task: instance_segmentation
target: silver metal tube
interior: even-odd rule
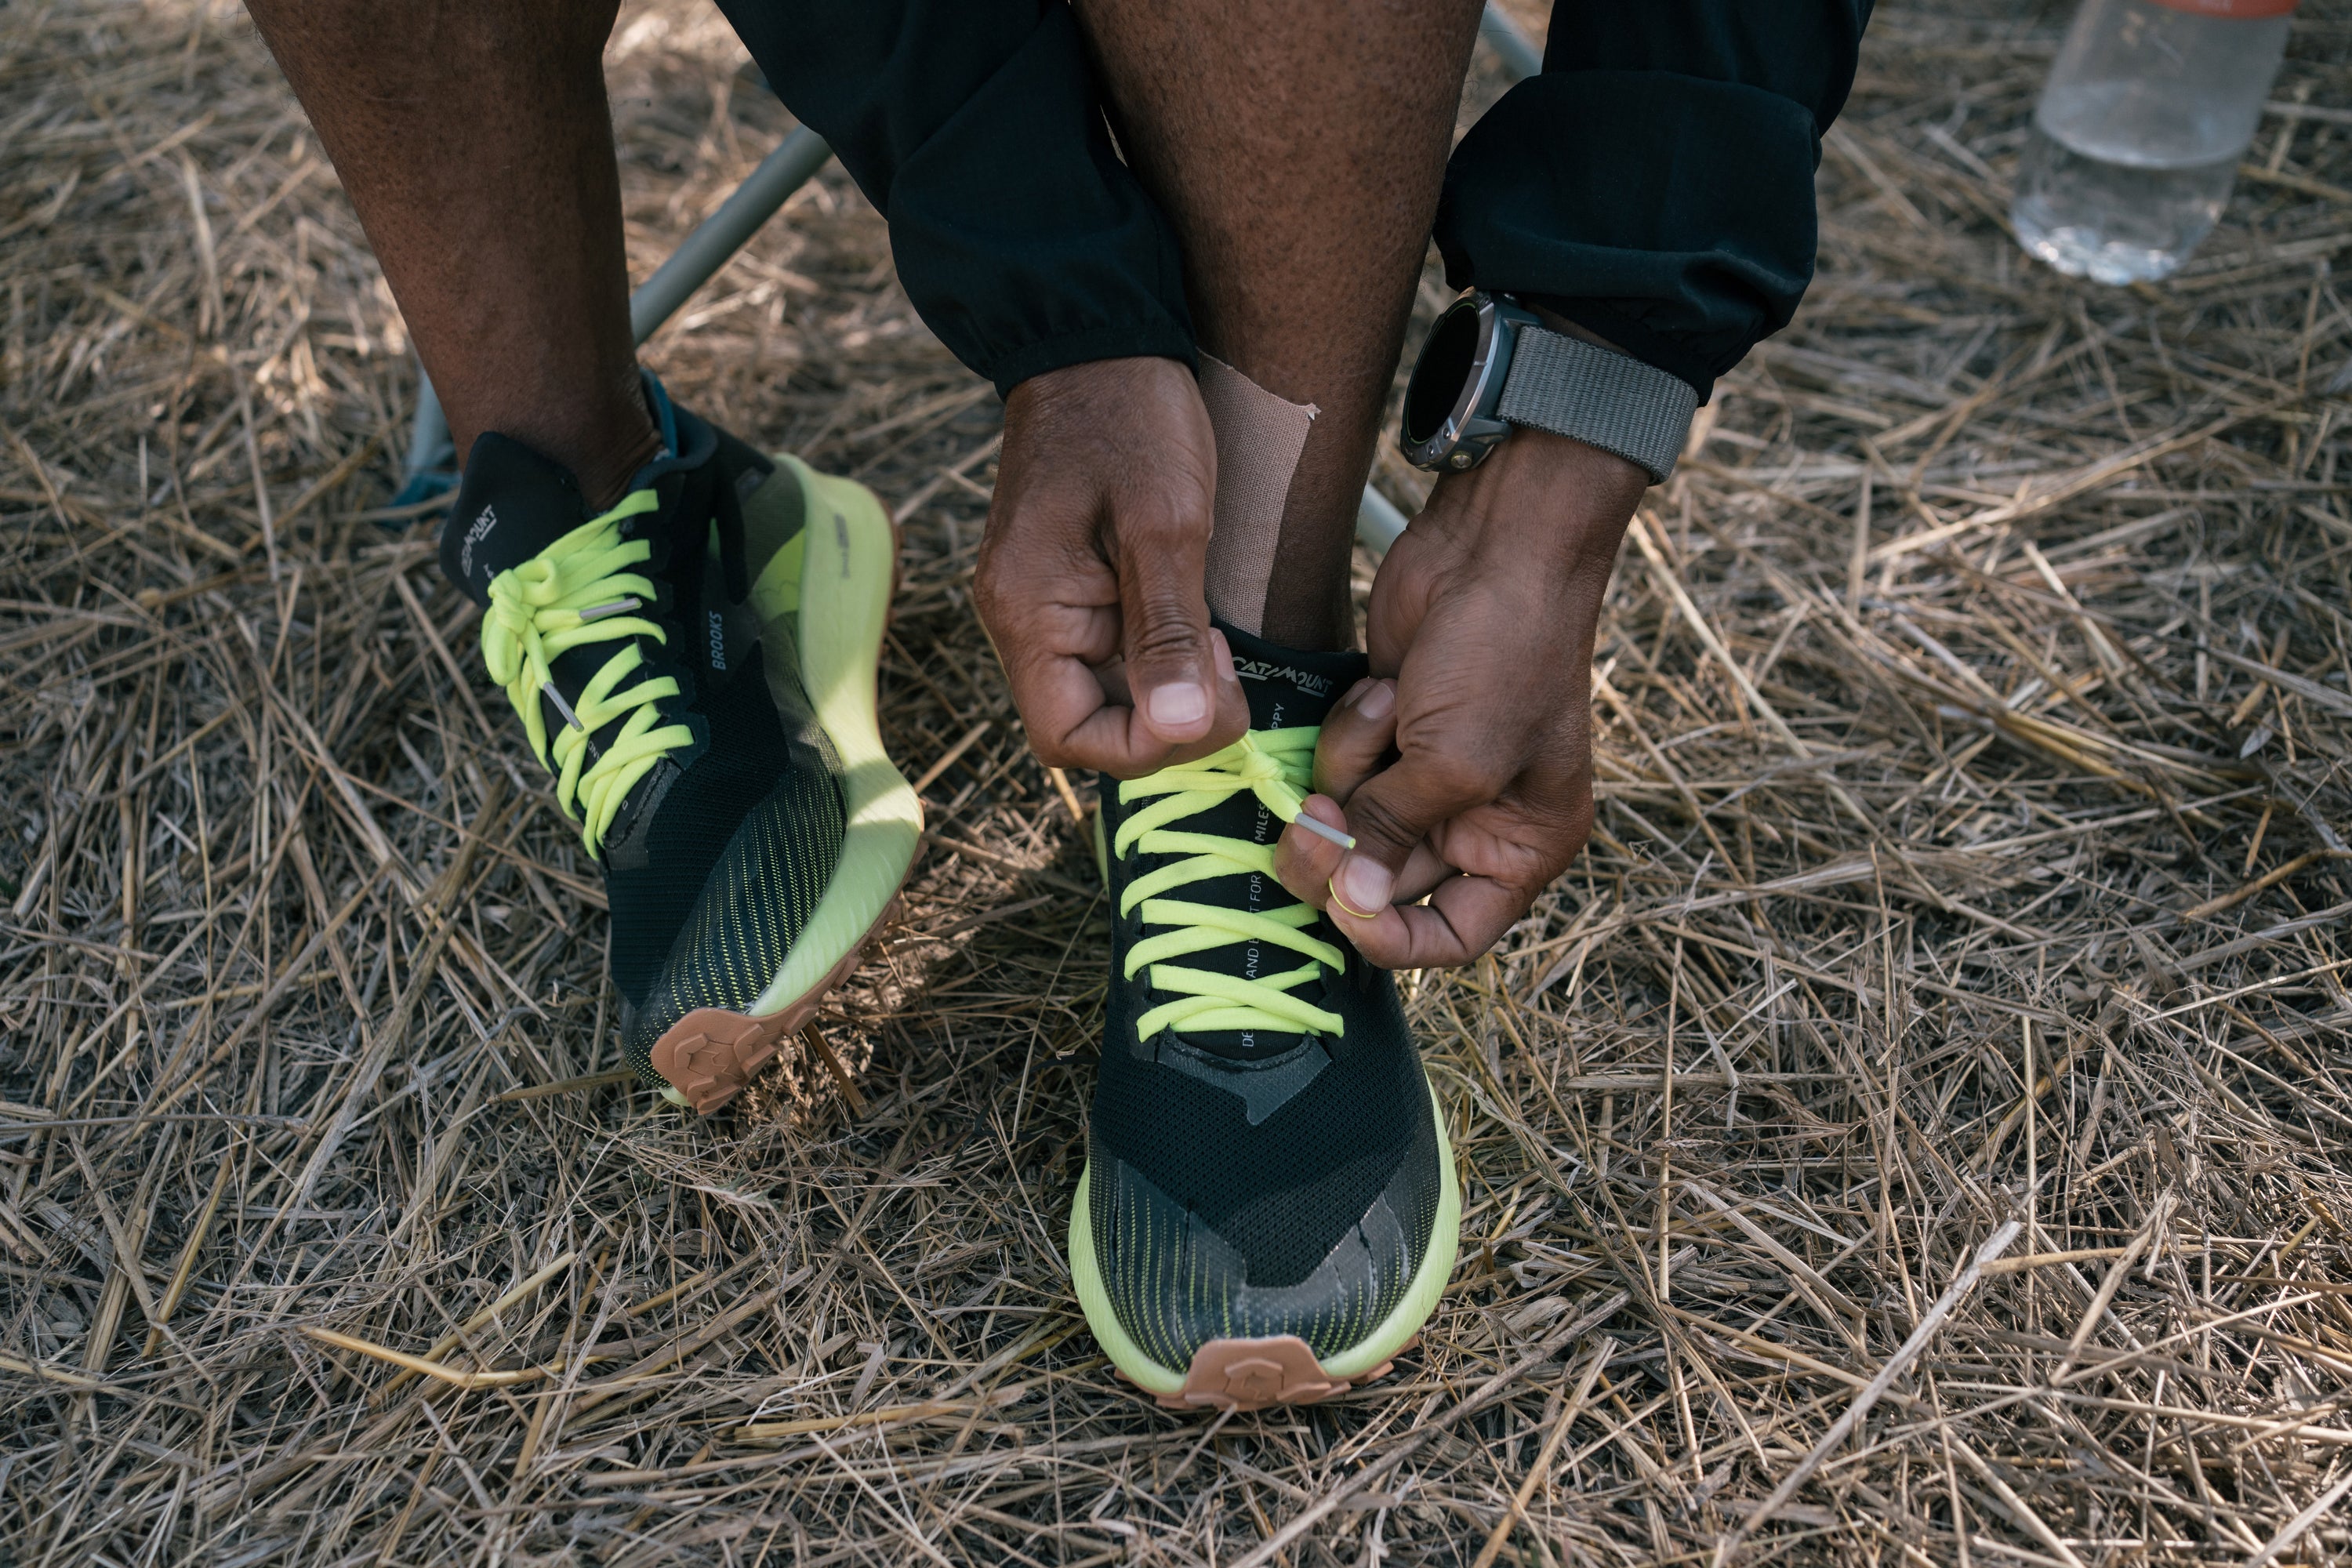
[[[1360,542],[1376,556],[1382,556],[1407,527],[1408,518],[1371,484],[1367,484],[1363,492],[1356,522],[1356,535]]]
[[[631,296],[631,326],[636,342],[643,343],[738,251],[831,156],[829,146],[814,131],[797,126]]]
[[[411,444],[404,467],[402,486],[392,501],[394,506],[412,504],[435,493],[430,476],[446,466],[454,455],[446,416],[436,394],[419,362],[418,370],[418,404],[413,425]]]
[[[1513,83],[1541,73],[1542,64],[1540,52],[1507,15],[1489,0],[1481,18],[1480,33],[1497,56],[1504,73]]]

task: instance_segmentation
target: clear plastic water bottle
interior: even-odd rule
[[[2084,0],[2038,102],[2032,134],[2021,162],[2011,216],[2024,248],[2063,272],[2113,285],[2162,278],[2179,267],[2215,224],[2229,196],[2238,163],[2251,142],[2281,62],[2295,0]]]

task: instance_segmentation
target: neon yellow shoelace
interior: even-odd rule
[[[1149,964],[1150,987],[1175,998],[1149,1010],[1138,1021],[1139,1037],[1147,1040],[1166,1026],[1199,1031],[1258,1030],[1343,1036],[1345,1019],[1289,993],[1316,978],[1319,966],[1342,971],[1345,957],[1338,947],[1304,933],[1318,913],[1304,903],[1257,912],[1163,897],[1172,889],[1213,879],[1255,871],[1274,882],[1273,847],[1229,837],[1174,830],[1168,825],[1206,810],[1246,789],[1286,825],[1297,818],[1308,786],[1318,727],[1256,731],[1210,756],[1118,785],[1121,804],[1160,796],[1120,824],[1113,849],[1123,859],[1132,848],[1147,855],[1182,856],[1133,880],[1121,896],[1122,916],[1140,906],[1144,926],[1167,928],[1137,942],[1126,955],[1125,974],[1130,979]],[[1178,965],[1166,961],[1248,940],[1304,954],[1302,967],[1251,979]]]
[[[614,690],[646,662],[635,638],[645,635],[666,644],[666,633],[656,622],[631,614],[656,600],[652,581],[628,569],[651,558],[650,541],[621,539],[619,525],[624,519],[657,510],[658,500],[652,490],[638,490],[615,507],[555,541],[533,559],[500,573],[490,584],[490,604],[481,626],[481,649],[489,675],[507,689],[541,764],[557,774],[557,801],[568,818],[582,826],[583,845],[593,857],[632,786],[670,750],[693,743],[693,731],[682,723],[661,724],[657,702],[680,693],[671,677],[639,681],[614,696]],[[606,641],[622,643],[585,688],[577,705],[567,703],[551,678],[551,661],[572,647]],[[549,697],[568,721],[550,744],[541,702]],[[610,744],[596,752],[589,739],[594,731],[625,715],[627,721]]]

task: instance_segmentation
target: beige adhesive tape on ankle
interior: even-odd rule
[[[1213,534],[1206,560],[1206,599],[1212,613],[1254,637],[1261,634],[1288,489],[1318,410],[1316,405],[1294,404],[1264,388],[1230,365],[1203,352],[1198,383],[1213,433],[1218,464]]]

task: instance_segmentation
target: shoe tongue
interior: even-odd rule
[[[1286,648],[1218,621],[1216,627],[1227,637],[1251,710],[1253,730],[1319,726],[1339,697],[1369,671],[1365,656],[1352,652],[1306,652]],[[1185,829],[1271,845],[1286,825],[1247,791],[1177,825]],[[1291,949],[1254,942],[1235,942],[1188,956],[1184,965],[1246,979],[1295,970],[1307,961]],[[1189,885],[1171,897],[1262,912],[1298,901],[1272,877],[1238,874]],[[1185,1031],[1188,1043],[1216,1055],[1248,1060],[1286,1051],[1299,1043],[1296,1032],[1263,1031]],[[1330,941],[1330,930],[1318,924],[1314,933]],[[1312,996],[1312,985],[1297,994]]]
[[[1253,729],[1263,730],[1319,725],[1340,697],[1369,671],[1367,657],[1357,652],[1307,652],[1286,648],[1217,620],[1213,624],[1227,637],[1251,711]]]
[[[531,559],[593,515],[570,471],[520,442],[492,432],[475,439],[457,495],[442,531],[439,559],[445,574],[480,605],[488,605],[491,581],[501,572]]]

